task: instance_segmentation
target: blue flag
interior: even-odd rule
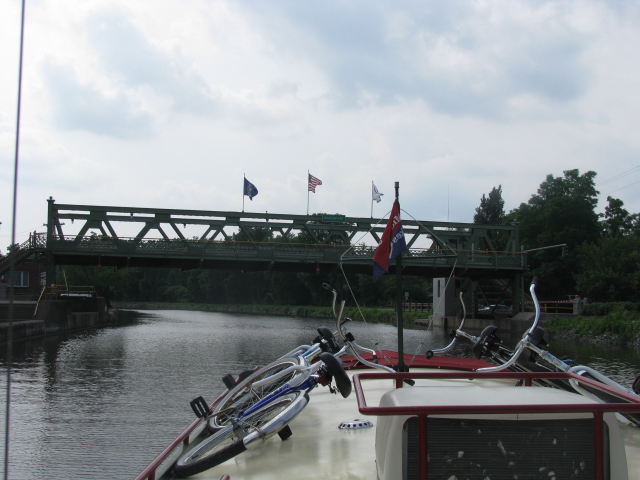
[[[250,182],[245,177],[244,180],[244,195],[249,197],[251,201],[258,193],[258,189]]]

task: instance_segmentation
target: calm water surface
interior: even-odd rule
[[[225,389],[220,379],[227,373],[235,374],[254,366],[267,363],[302,343],[309,343],[316,336],[316,326],[331,326],[328,321],[285,317],[239,315],[186,311],[120,311],[119,326],[80,335],[19,342],[14,348],[11,395],[9,479],[132,479],[195,418],[188,402],[199,394],[210,401]],[[635,349],[614,349],[552,341],[550,351],[559,356],[564,354],[603,371],[627,387],[640,372],[640,352]],[[395,350],[396,327],[355,322],[350,329],[360,344]],[[428,349],[445,345],[449,341],[442,331],[405,330],[405,352],[423,354]],[[4,437],[7,374],[4,348],[0,355],[0,369],[2,436],[0,444],[4,453]],[[454,354],[470,355],[470,345],[461,345]]]

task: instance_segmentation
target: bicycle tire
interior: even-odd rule
[[[188,477],[205,471],[233,458],[246,450],[251,443],[258,439],[264,441],[284,428],[306,405],[306,401],[302,403],[296,402],[300,396],[305,393],[302,391],[294,391],[276,399],[247,417],[240,420],[237,425],[227,425],[211,436],[205,439],[178,459],[174,467],[174,473],[180,477]],[[296,405],[298,406],[297,410],[290,413],[282,423],[278,420]],[[304,399],[308,401],[306,394]]]
[[[233,427],[229,425],[206,439],[186,455],[180,458],[174,466],[174,472],[176,476],[183,478],[195,475],[226,461],[236,456],[247,449],[241,438],[239,440],[234,436]],[[195,455],[206,448],[212,450],[210,455],[201,458]]]
[[[309,375],[308,371],[294,371],[289,374],[254,389],[255,383],[295,365],[303,365],[303,360],[297,357],[289,357],[279,359],[261,368],[240,382],[225,395],[213,408],[213,416],[207,421],[207,427],[210,432],[215,432],[228,424],[233,417],[234,412],[245,410],[258,401],[274,391],[281,386],[290,381],[296,376],[301,374]],[[219,413],[228,410],[230,410],[226,413]]]

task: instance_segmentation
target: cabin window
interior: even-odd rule
[[[595,479],[593,452],[594,448],[593,419],[564,419],[518,420],[429,418],[427,422],[428,479],[455,479],[541,479],[548,480],[552,478]],[[418,417],[412,417],[405,422],[403,434],[403,479],[408,480],[418,479]],[[605,480],[610,478],[610,465],[607,427],[605,422],[604,443]]]

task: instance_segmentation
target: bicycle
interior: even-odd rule
[[[205,415],[195,415],[210,417],[206,427],[210,432],[214,433],[229,423],[236,411],[245,411],[286,384],[293,385],[299,384],[303,379],[295,378],[302,374],[306,376],[313,373],[313,369],[319,369],[321,365],[312,366],[317,357],[327,366],[318,379],[318,383],[329,387],[333,394],[339,391],[345,398],[351,393],[351,383],[342,367],[341,362],[337,360],[339,349],[329,329],[322,327],[317,329],[320,335],[315,339],[313,345],[301,345],[277,360],[253,372],[240,374],[238,382],[229,383],[230,374],[222,378],[229,390],[223,398],[215,405],[213,410]],[[337,385],[335,389],[331,385],[331,381],[335,378]]]
[[[190,402],[197,417],[206,419],[206,428],[212,434],[177,460],[174,466],[175,474],[182,477],[194,475],[226,461],[249,449],[255,448],[277,433],[284,441],[292,435],[288,425],[304,408],[309,400],[309,392],[319,384],[326,386],[334,393],[340,392],[345,399],[350,395],[352,386],[339,358],[347,350],[339,348],[329,328],[318,328],[319,335],[312,345],[302,345],[270,364],[254,372],[243,372],[236,383],[229,375],[222,378],[230,391],[211,410],[201,396]],[[334,380],[336,387],[331,386]]]
[[[197,416],[205,418],[210,436],[180,458],[173,467],[177,476],[194,475],[232,458],[244,451],[258,446],[276,433],[285,441],[292,433],[288,425],[304,408],[309,400],[309,392],[319,384],[326,386],[334,393],[340,392],[343,397],[348,397],[352,390],[351,380],[344,370],[340,358],[349,352],[363,364],[390,372],[395,372],[392,368],[377,364],[376,352],[356,343],[353,335],[344,326],[352,319],[342,316],[346,300],[346,295],[338,302],[337,291],[327,284],[322,286],[333,293],[332,309],[337,331],[345,344],[340,348],[332,331],[325,327],[317,328],[318,335],[311,345],[300,345],[277,360],[255,372],[243,372],[237,382],[228,374],[222,379],[230,390],[211,410],[201,396],[192,401],[191,405]],[[360,351],[372,354],[374,363],[362,358]],[[413,380],[406,380],[411,385]]]
[[[318,356],[328,352],[340,359],[350,351],[358,360],[365,364],[392,372],[390,368],[378,365],[376,352],[356,343],[352,334],[345,331],[344,325],[352,320],[342,316],[346,299],[344,294],[338,305],[338,293],[330,285],[323,283],[323,288],[332,292],[332,311],[336,324],[336,333],[325,327],[317,327],[318,335],[310,345],[300,345],[284,355],[279,359],[255,372],[242,372],[236,383],[230,374],[222,378],[230,391],[215,406],[212,412],[206,412],[206,403],[202,400],[195,403],[199,404],[192,407],[198,416],[211,417],[207,425],[209,432],[214,433],[228,423],[232,416],[233,411],[246,409],[294,378],[302,368],[302,365],[311,365]],[[330,381],[335,376],[337,389],[345,398],[351,390],[351,384],[344,372],[340,372],[337,365],[327,374],[320,378],[332,389]],[[359,352],[371,353],[375,363],[368,362],[360,356]],[[339,333],[344,344],[341,349],[334,336]],[[324,356],[324,362],[331,361],[330,357]]]
[[[444,348],[427,351],[428,359],[435,353],[440,353],[450,350],[458,338],[464,338],[474,343],[473,350],[474,357],[479,359],[483,356],[489,357],[497,366],[477,369],[481,372],[495,372],[507,369],[522,372],[528,371],[533,372],[547,371],[552,372],[567,372],[592,379],[625,393],[636,395],[640,392],[640,377],[636,378],[632,390],[623,386],[592,368],[570,360],[564,361],[540,347],[548,344],[544,338],[545,331],[539,325],[541,309],[535,290],[539,279],[535,276],[530,285],[530,293],[534,303],[535,311],[533,324],[524,334],[514,349],[510,349],[501,343],[497,333],[497,327],[491,325],[485,328],[478,338],[462,330],[466,311],[463,300],[463,292],[459,293],[463,308],[463,319],[459,328],[451,333],[454,338],[452,342]],[[543,383],[551,386],[576,392],[600,402],[619,401],[615,396],[580,384],[571,378],[570,380],[548,380]],[[640,427],[640,416],[630,413],[623,413],[625,418]]]

